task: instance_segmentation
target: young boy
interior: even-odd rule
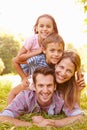
[[[48,66],[52,68],[56,65],[54,64],[57,64],[60,59],[61,58],[64,51],[64,42],[62,38],[62,37],[55,33],[53,34],[52,34],[45,39],[42,44],[43,49],[43,53],[42,54],[29,58],[26,62],[25,60],[25,64],[27,61],[27,63],[29,67],[27,69],[26,67],[23,73],[23,70],[21,68],[20,63],[17,58],[17,56],[15,60],[14,58],[14,65],[16,69],[21,77],[23,81],[23,82],[24,83],[20,84],[11,90],[11,91],[8,97],[8,104],[12,101],[15,96],[21,91],[25,89],[30,89],[28,88],[29,84],[29,80],[28,82],[29,75],[32,75],[34,71],[37,67],[44,66]],[[28,72],[28,76],[27,77],[25,73]],[[26,72],[25,71],[26,69]]]
[[[0,115],[0,122],[9,122],[17,126],[31,126],[31,123],[27,121],[24,121],[17,119],[19,116],[25,113],[27,114],[28,113],[34,112],[39,113],[37,112],[45,111],[47,114],[52,115],[60,113],[61,110],[63,110],[64,103],[62,99],[63,98],[60,98],[57,91],[56,90],[56,81],[55,74],[54,70],[49,67],[39,67],[38,69],[37,67],[33,74],[33,82],[35,87],[35,91],[29,90],[25,90],[18,94],[15,98]],[[72,111],[66,112],[72,115],[73,112],[75,116],[69,117],[62,119],[59,120],[60,124],[64,121],[65,124],[63,124],[64,127],[64,125],[72,123],[72,120],[77,120],[82,117],[82,112],[78,106],[77,109],[73,109]],[[41,119],[41,126],[45,126],[44,127],[49,125],[52,126],[56,126],[55,124],[55,120],[51,121],[50,119],[44,119],[46,120]],[[77,114],[78,112],[79,110],[79,114]],[[57,126],[58,128],[58,123]]]

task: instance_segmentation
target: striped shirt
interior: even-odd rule
[[[48,66],[46,62],[46,59],[44,54],[43,53],[36,56],[34,56],[32,57],[27,60],[27,64],[23,64],[22,67],[23,71],[29,73],[27,74],[32,75],[34,71],[37,67],[41,67]]]

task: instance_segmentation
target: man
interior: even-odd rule
[[[51,109],[53,108],[51,108],[53,104],[54,96],[53,97],[54,93],[54,92],[56,88],[55,74],[53,70],[47,67],[43,67],[38,69],[36,69],[33,75],[33,80],[35,87],[35,91],[30,91],[26,90],[17,95],[15,99],[11,102],[11,104],[7,106],[7,107],[0,115],[0,122],[6,121],[12,123],[17,126],[31,126],[31,123],[29,122],[18,120],[17,117],[19,117],[21,114],[26,113],[37,112],[41,112],[41,110],[44,110],[47,114],[51,114]],[[51,123],[52,125],[52,122]]]
[[[5,122],[3,121],[9,122],[17,126],[29,126],[33,125],[31,123],[27,121],[23,121],[16,118],[23,114],[26,113],[26,114],[29,113],[34,112],[41,113],[39,112],[44,111],[48,114],[52,115],[60,113],[60,112],[63,107],[64,103],[62,99],[63,98],[60,98],[57,91],[55,91],[56,89],[56,82],[55,73],[52,68],[46,67],[40,67],[35,70],[33,74],[33,81],[35,89],[35,91],[30,90],[32,91],[25,90],[18,94],[14,100],[13,98],[13,101],[7,107],[0,115],[0,122]],[[55,126],[55,121],[50,119],[48,119],[42,120],[41,118],[42,124],[39,125],[41,126],[45,126],[49,125],[51,126]],[[82,110],[81,112],[80,108],[78,108],[72,111],[73,112],[77,112],[79,110],[79,115],[77,115],[71,119],[76,120],[80,118],[82,113]],[[66,121],[65,122],[65,126],[66,125],[67,119],[69,120],[69,117],[63,119]],[[62,120],[61,118],[60,122],[60,124]],[[69,113],[73,114],[71,112]]]

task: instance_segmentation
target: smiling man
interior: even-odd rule
[[[17,126],[31,126],[31,124],[30,122],[22,121],[16,118],[23,114],[25,113],[25,114],[33,112],[38,112],[36,113],[43,111],[44,111],[48,114],[56,114],[56,111],[54,109],[55,104],[54,106],[55,102],[56,103],[54,99],[55,99],[56,94],[54,92],[56,88],[55,71],[54,73],[53,69],[50,69],[49,67],[40,67],[42,68],[37,68],[34,72],[33,76],[33,80],[35,89],[35,91],[31,91],[25,90],[18,94],[15,99],[11,102],[11,104],[7,106],[7,107],[0,115],[0,122],[2,122],[4,121],[12,123]],[[51,121],[50,124],[51,125],[53,125],[53,121]],[[47,122],[46,120],[46,125],[49,125]]]
[[[31,122],[25,121],[24,121],[17,119],[20,115],[25,114],[31,113],[34,112],[39,113],[42,111],[46,112],[49,115],[56,115],[61,112],[61,110],[65,112],[66,115],[66,111],[64,108],[64,102],[63,98],[59,96],[58,91],[56,91],[56,81],[55,74],[54,70],[48,67],[40,67],[35,70],[33,74],[33,83],[35,90],[25,90],[19,93],[7,107],[0,115],[0,122],[9,122],[17,126],[31,126],[32,124]],[[71,110],[72,111],[67,111],[67,115],[71,116],[72,117],[67,117],[58,121],[60,123],[55,124],[55,120],[48,119],[44,119],[41,117],[35,117],[37,118],[32,117],[33,122],[37,125],[40,123],[39,127],[40,126],[53,126],[58,127],[67,125],[80,118],[83,112],[81,111],[79,107],[77,107]],[[36,123],[36,121],[39,121],[39,123]]]

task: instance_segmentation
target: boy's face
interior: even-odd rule
[[[51,99],[53,95],[56,88],[56,86],[54,82],[54,79],[52,75],[48,75],[38,74],[36,78],[36,82],[35,87],[36,95],[38,103],[42,106],[47,106],[51,103]]]
[[[49,43],[46,48],[47,49],[43,49],[43,53],[44,52],[46,56],[46,60],[47,64],[57,64],[62,56],[63,52],[64,52],[64,48],[63,48],[62,44],[54,43]]]

